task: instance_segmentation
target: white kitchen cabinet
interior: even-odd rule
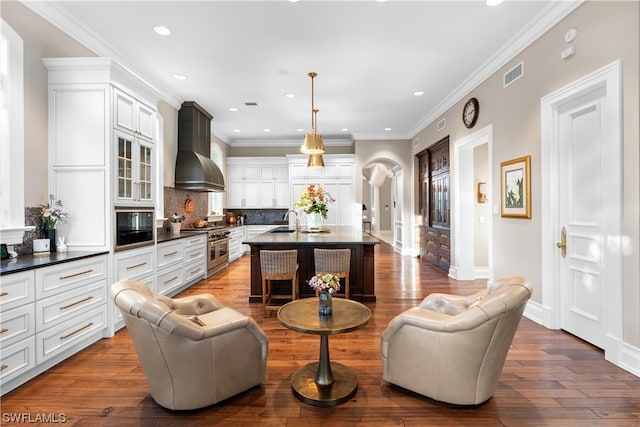
[[[158,139],[157,112],[154,107],[162,96],[155,89],[110,58],[92,57],[88,58],[46,58],[42,60],[48,71],[48,105],[49,193],[61,201],[70,213],[69,221],[58,225],[57,235],[64,236],[69,251],[113,250],[113,236],[112,227],[114,206],[155,206],[158,184],[154,178],[158,171],[156,143]]]
[[[229,262],[232,262],[240,258],[245,252],[244,245],[242,245],[242,241],[244,241],[246,237],[246,226],[237,226],[230,229],[229,239],[230,237],[229,246]]]
[[[183,270],[185,284],[189,285],[206,278],[207,270],[207,258],[208,254],[207,249],[207,234],[201,234],[199,235],[182,239],[184,243],[184,263]]]
[[[139,205],[152,206],[154,198],[154,173],[155,163],[153,153],[153,144],[127,133],[115,129],[114,133],[115,147],[115,186],[114,205],[134,206]]]
[[[35,276],[34,271],[26,271],[8,275],[4,275],[0,281],[0,325],[0,368],[0,375],[1,393],[11,390],[5,386],[10,381],[19,377],[35,367]]]
[[[136,280],[146,284],[151,290],[156,291],[155,280],[155,246],[145,246],[145,247],[122,251],[114,254],[114,265],[113,272],[114,282],[127,279]],[[115,332],[125,326],[120,312],[111,299],[109,299],[111,307],[112,319],[112,326]]]
[[[116,88],[114,92],[114,100],[115,118],[114,123],[115,127],[124,131],[151,142],[155,140],[154,135],[155,128],[156,112],[154,108]]]
[[[206,233],[160,243],[157,246],[157,260],[158,265],[157,274],[157,292],[168,296],[172,296],[188,286],[206,277],[207,245],[206,241],[207,237]]]
[[[1,276],[0,290],[2,294],[0,324],[0,382],[2,395],[100,339],[110,335],[108,303],[108,256],[104,254]]]
[[[261,157],[229,157],[227,161],[227,209],[235,209],[288,208],[290,204],[289,192],[288,165],[286,158]]]
[[[328,212],[325,224],[330,226],[341,225],[354,226],[354,209],[356,205],[355,198],[355,155],[323,155],[325,168],[306,168],[308,156],[288,155],[289,164],[291,200],[292,205],[296,203],[308,185],[320,185],[336,200],[328,205]],[[299,218],[302,225],[306,223],[306,217],[303,212]]]
[[[164,294],[168,294],[172,291],[181,287],[184,282],[183,266],[184,244],[181,239],[160,243],[157,246],[157,281],[158,293]]]

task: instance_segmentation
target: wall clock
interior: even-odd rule
[[[463,108],[462,119],[464,124],[467,128],[471,128],[475,125],[478,118],[479,112],[479,104],[477,98],[470,98],[465,104]]]

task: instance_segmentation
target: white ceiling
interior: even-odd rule
[[[114,57],[151,83],[178,109],[182,101],[194,100],[214,116],[213,133],[228,144],[254,143],[258,141],[299,142],[311,125],[311,81],[307,73],[315,70],[315,106],[319,109],[317,130],[327,142],[357,139],[409,139],[505,63],[567,12],[569,2],[507,0],[498,7],[488,7],[481,1],[317,1],[302,0],[296,3],[285,1],[86,1],[45,1],[25,2],[29,7],[78,39],[99,55]],[[173,32],[169,37],[158,36],[152,29],[163,24]],[[173,77],[176,72],[188,78],[182,82]],[[257,107],[247,107],[244,102],[257,102]],[[425,91],[423,96],[414,96],[415,91]],[[284,96],[288,93],[296,94],[292,100]]]

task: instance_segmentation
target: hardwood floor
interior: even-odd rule
[[[393,316],[414,305],[430,292],[470,293],[483,287],[483,282],[456,282],[416,259],[395,254],[387,244],[381,244],[376,250],[376,285],[377,303],[368,305],[373,313],[369,325],[355,332],[330,337],[331,358],[353,368],[359,379],[358,393],[345,404],[332,408],[320,408],[307,405],[294,398],[290,388],[290,378],[295,369],[317,359],[319,344],[317,336],[301,334],[282,327],[274,314],[264,318],[260,304],[248,304],[249,276],[249,260],[246,256],[235,262],[227,269],[185,291],[182,295],[208,292],[216,295],[223,303],[255,318],[269,337],[268,377],[265,384],[216,405],[196,411],[176,412],[163,409],[152,400],[134,349],[125,328],[110,339],[104,339],[1,398],[0,425],[17,425],[16,420],[22,416],[22,423],[42,419],[75,426],[304,426],[531,426],[640,426],[640,379],[604,360],[602,351],[564,332],[548,330],[523,317],[509,353],[497,391],[485,405],[472,408],[458,408],[436,402],[387,384],[381,377],[380,338],[382,332]]]

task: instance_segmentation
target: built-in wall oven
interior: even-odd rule
[[[229,263],[229,236],[230,232],[227,230],[212,230],[208,232],[208,237],[207,241],[208,245],[208,276],[209,276],[227,267]]]
[[[114,228],[115,232],[114,239],[114,250],[117,251],[155,244],[155,225],[154,212],[153,208],[146,209],[144,208],[115,208],[115,224]]]

